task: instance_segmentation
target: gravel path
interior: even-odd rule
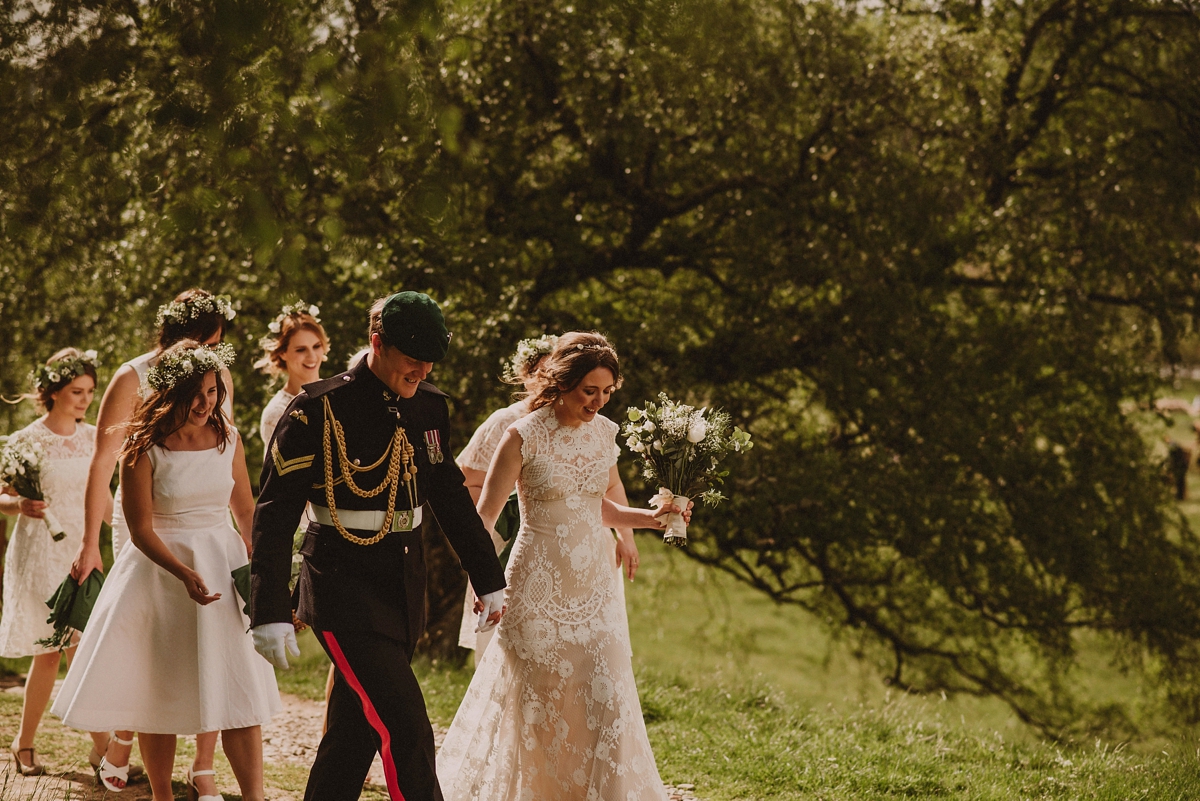
[[[319,745],[324,714],[324,704],[281,693],[283,709],[268,726],[263,727],[263,757],[266,764],[287,763],[306,768],[311,765]],[[69,789],[71,799],[114,798],[98,793],[88,765],[48,765],[54,775],[32,778],[19,777],[11,768],[12,758],[6,749],[0,749],[0,798],[37,801],[64,798]],[[149,784],[142,779],[133,783],[118,797],[123,801],[143,801],[150,798]],[[669,801],[697,801],[692,784],[666,785]],[[42,726],[61,736],[77,736],[81,741],[90,743],[84,734],[66,730],[56,718],[47,713]],[[381,760],[376,756],[366,782],[384,792],[385,782]],[[439,749],[445,736],[445,729],[434,725],[435,742]],[[23,694],[23,687],[11,687],[4,692]]]

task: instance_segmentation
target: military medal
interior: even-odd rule
[[[427,430],[424,434],[428,459],[431,464],[438,464],[442,462],[444,458],[441,447],[439,431],[435,429],[433,430]]]

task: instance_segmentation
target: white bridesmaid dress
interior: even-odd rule
[[[230,571],[249,562],[243,541],[230,524],[229,503],[234,484],[232,472],[237,432],[231,429],[230,441],[223,450],[171,451],[156,446],[147,453],[153,469],[153,530],[175,556],[202,575],[210,594],[221,593],[221,599],[202,607],[188,596],[182,582],[154,563],[133,545],[122,548],[107,578],[52,712],[73,728],[90,731],[124,730],[160,734],[190,734],[263,725],[282,708],[272,666],[256,653]]]

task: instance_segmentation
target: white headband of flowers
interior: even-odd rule
[[[86,366],[91,366],[94,371],[98,365],[98,355],[95,350],[89,349],[79,356],[69,356],[38,367],[33,374],[33,383],[38,391],[43,391],[48,387],[61,381],[69,381],[74,378],[86,374]]]
[[[307,304],[302,300],[298,300],[296,303],[283,306],[279,315],[267,326],[271,334],[279,334],[282,329],[282,324],[285,319],[290,316],[307,314],[313,318],[315,322],[320,322],[320,310],[318,306]]]
[[[221,343],[212,348],[204,346],[167,353],[160,357],[158,363],[149,369],[147,376],[147,385],[156,392],[168,390],[181,380],[197,373],[201,374],[213,371],[219,372],[229,367],[234,362],[235,352],[229,343]]]
[[[156,323],[161,328],[165,322],[178,325],[198,318],[201,314],[212,313],[219,314],[227,320],[233,320],[236,314],[229,296],[223,295],[218,296],[202,295],[186,301],[173,301],[160,307],[157,312]]]
[[[523,339],[518,343],[516,351],[509,363],[505,368],[505,377],[510,380],[516,380],[521,373],[528,370],[538,359],[553,352],[558,343],[558,335],[548,334],[540,337]]]

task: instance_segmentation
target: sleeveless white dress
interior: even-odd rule
[[[522,468],[517,485],[523,522],[508,565],[507,611],[477,670],[437,757],[437,771],[446,801],[665,801],[666,796],[649,743],[632,670],[630,641],[613,535],[601,522],[601,504],[618,451],[615,441],[618,425],[601,416],[576,428],[559,426],[551,407],[543,407],[513,424],[522,439]]]
[[[42,475],[42,487],[52,512],[67,535],[56,543],[43,520],[18,515],[5,555],[3,603],[0,619],[0,656],[10,658],[47,653],[54,651],[35,644],[37,640],[51,637],[54,627],[46,622],[50,610],[45,603],[68,575],[75,555],[82,543],[84,499],[88,469],[95,445],[95,426],[78,422],[74,435],[64,437],[56,434],[40,419],[12,435],[12,441],[33,440],[41,444],[47,455],[46,466]]]
[[[503,436],[511,424],[530,412],[526,400],[521,400],[492,413],[476,430],[456,460],[460,468],[469,468],[486,473]],[[477,616],[473,611],[473,593],[469,584],[466,591],[458,641],[459,647],[475,650],[482,636],[476,634]]]
[[[129,533],[122,509],[122,494],[119,484],[114,495],[112,521],[112,548],[114,560],[129,540]],[[147,379],[148,371],[156,362],[158,353],[153,351],[141,355],[122,364],[117,370],[127,366],[134,370],[139,379],[139,395],[144,397],[149,390]],[[227,394],[221,408],[231,426],[233,422],[233,414],[231,396]]]
[[[153,524],[155,532],[176,557],[202,575],[210,594],[221,593],[221,599],[202,607],[188,596],[182,582],[154,563],[136,547],[124,547],[110,571],[52,711],[70,727],[90,731],[122,730],[164,734],[192,734],[265,724],[282,708],[272,666],[256,653],[230,572],[248,562],[244,543],[231,525],[228,506],[233,489],[232,464],[236,451],[236,431],[224,450],[170,451],[156,446],[147,453],[153,469]]]

